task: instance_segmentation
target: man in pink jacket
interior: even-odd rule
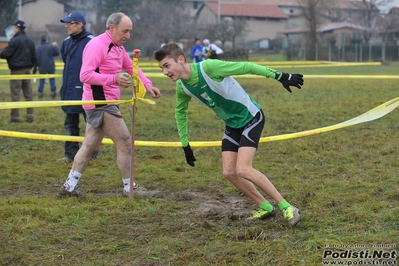
[[[132,30],[133,24],[129,17],[122,13],[113,13],[108,18],[106,24],[106,31],[102,34],[92,39],[86,46],[83,52],[80,78],[84,85],[83,90],[82,100],[120,100],[120,87],[125,88],[130,87],[133,85],[131,80],[124,76],[124,71],[132,76],[132,60],[127,54],[123,46],[130,37],[130,33]],[[82,197],[82,192],[78,187],[78,182],[89,162],[94,152],[98,150],[104,136],[107,135],[115,144],[117,152],[117,165],[121,174],[122,180],[124,185],[123,196],[128,196],[130,193],[130,187],[131,139],[129,131],[122,117],[117,104],[110,104],[106,105],[82,105],[87,115],[87,121],[84,142],[75,157],[73,164],[66,181],[59,191],[59,197],[70,196]],[[154,98],[160,98],[160,93],[159,89],[153,86],[151,82],[139,68],[139,77],[143,83],[148,93]],[[137,184],[133,187],[139,191]]]

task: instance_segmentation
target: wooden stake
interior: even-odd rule
[[[134,86],[133,93],[132,117],[131,134],[131,170],[130,191],[130,199],[134,201],[134,191],[135,169],[135,125],[136,117],[135,119],[137,107],[136,106],[136,102],[135,98],[137,93],[139,89],[138,63],[138,61],[139,55],[141,51],[140,49],[134,49],[133,52],[133,82]]]

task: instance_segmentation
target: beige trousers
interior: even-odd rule
[[[10,80],[10,84],[11,100],[12,102],[16,102],[20,101],[20,99],[21,89],[25,100],[26,101],[32,101],[33,97],[31,81],[30,79],[23,79],[21,80]],[[22,74],[30,75],[31,73],[30,68],[25,68],[27,69],[13,70],[11,71],[11,75]],[[11,112],[11,120],[14,121],[19,121],[19,109],[12,109]],[[34,113],[33,108],[27,108],[27,115],[26,119],[32,119],[33,121]]]

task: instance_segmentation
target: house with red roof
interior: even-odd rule
[[[190,13],[196,17],[197,22],[205,28],[217,25],[218,21],[227,20],[231,20],[238,18],[246,22],[246,32],[237,41],[248,42],[265,39],[270,40],[294,35],[298,34],[302,36],[308,32],[307,27],[308,23],[304,15],[307,9],[300,1],[294,0],[210,0],[201,1],[185,0],[183,1],[189,4],[195,3],[195,6],[190,6],[197,11]],[[318,31],[321,35],[335,33],[345,37],[348,40],[360,40],[362,33],[369,33],[373,32],[376,19],[379,15],[379,10],[375,5],[361,1],[350,1],[340,0],[338,1],[326,1],[319,5],[317,9],[317,25]],[[366,18],[371,18],[368,22]]]
[[[246,26],[245,35],[242,36],[241,40],[257,40],[263,38],[268,39],[272,39],[276,37],[276,33],[285,29],[287,21],[290,17],[282,11],[277,5],[255,4],[233,4],[223,3],[220,7],[220,18],[225,20],[228,19],[240,18],[246,20]],[[217,24],[218,15],[218,3],[212,2],[207,2],[198,10],[197,17],[197,22],[201,24],[204,27],[210,27]]]

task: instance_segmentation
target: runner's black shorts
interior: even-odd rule
[[[252,147],[257,148],[259,143],[260,138],[264,127],[265,121],[264,113],[261,109],[250,122],[244,127],[238,129],[232,128],[226,125],[224,135],[222,141],[222,152],[226,151],[230,151],[237,152],[240,147]]]

